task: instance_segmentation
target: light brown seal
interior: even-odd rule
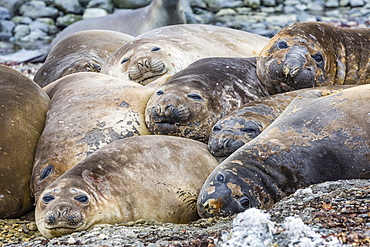
[[[80,161],[103,146],[116,140],[132,136],[149,134],[144,119],[144,112],[147,101],[155,89],[146,87],[132,82],[123,80],[100,73],[90,72],[79,72],[58,79],[49,93],[51,99],[44,130],[37,147],[31,183],[32,191],[36,200],[45,187]]]
[[[38,200],[35,213],[36,223],[40,232],[47,238],[55,237],[77,231],[84,230],[96,224],[111,224],[139,220],[137,219],[154,220],[161,222],[186,223],[199,218],[196,209],[196,198],[203,183],[207,176],[218,164],[215,158],[209,153],[205,144],[189,139],[167,136],[138,136],[116,141],[100,149],[69,170],[47,187]]]
[[[219,159],[224,159],[230,155],[246,143],[252,140],[273,122],[285,109],[293,100],[297,96],[305,91],[312,90],[312,88],[306,88],[269,96],[255,100],[244,105],[237,109],[218,121],[213,127],[209,137],[208,146],[210,152]],[[338,90],[351,87],[351,85],[342,85],[340,86],[331,86],[321,87],[320,90]]]
[[[213,57],[256,57],[269,40],[268,38],[255,34],[234,29],[203,24],[188,24],[184,25],[175,25],[158,28],[147,32],[139,36],[119,49],[111,55],[103,66],[101,72],[114,76],[140,83],[145,85],[164,75],[172,75],[180,71],[192,63],[202,58]]]
[[[217,121],[242,105],[246,103],[268,95],[267,92],[259,81],[256,75],[256,67],[254,58],[243,58],[214,57],[200,59],[174,75],[167,80],[150,98],[147,104],[145,114],[145,121],[150,132],[154,134],[171,135],[194,139],[200,141],[207,143],[212,127]]]
[[[101,66],[112,53],[126,43],[134,38],[133,36],[118,32],[103,30],[90,30],[86,31],[81,31],[70,35],[61,40],[52,49],[43,65],[39,69],[35,75],[34,81],[43,87],[66,75],[79,72],[100,72]]]
[[[318,22],[304,22],[300,23],[295,23],[283,29],[274,36],[262,51],[257,61],[257,71],[258,77],[261,81],[269,90],[270,94],[279,93],[303,88],[321,86],[351,84],[356,85],[370,83],[370,52],[369,48],[370,40],[370,28],[366,28],[348,29],[336,27],[332,25]]]
[[[301,188],[327,181],[362,178],[370,179],[370,85],[363,85],[346,89],[327,95],[327,91],[321,90],[311,90],[296,97],[280,116],[258,136],[232,154],[215,169],[210,175],[203,186],[198,199],[198,211],[201,216],[206,217],[218,215],[223,216],[241,212],[251,207],[268,208],[281,199]]]
[[[0,65],[0,72],[1,76],[0,81],[0,158],[0,218],[14,218],[20,216],[33,208],[32,199],[29,187],[35,150],[40,136],[44,127],[49,98],[37,84],[21,73],[7,66]]]
[[[137,36],[147,31],[158,27],[176,24],[182,24],[186,23],[186,19],[184,10],[186,1],[182,0],[153,0],[150,4],[144,7],[133,10],[124,11],[101,17],[85,19],[74,23],[62,30],[53,40],[50,44],[46,53],[41,57],[30,60],[32,62],[43,62],[48,54],[58,42],[69,35],[80,31],[91,30],[108,30],[120,32],[133,36]]]

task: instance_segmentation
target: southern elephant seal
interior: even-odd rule
[[[5,65],[0,65],[0,128],[1,132],[0,141],[0,218],[14,218],[20,216],[33,208],[32,199],[29,187],[35,150],[40,136],[44,127],[49,100],[49,98],[43,90],[35,83],[30,79],[21,73]]]
[[[69,35],[80,31],[91,30],[109,30],[123,33],[134,36],[137,36],[149,30],[163,26],[186,23],[186,19],[184,9],[186,9],[186,0],[153,0],[150,4],[144,7],[132,10],[121,11],[116,13],[101,17],[85,19],[74,23],[62,30],[53,40],[50,44],[46,53],[39,57],[29,61],[34,62],[44,62],[48,54],[57,43]]]
[[[305,91],[312,90],[312,88],[306,88],[264,97],[248,103],[230,113],[216,123],[213,127],[209,137],[208,146],[209,150],[212,154],[220,159],[224,159],[246,143],[252,140],[273,122],[285,109],[293,100],[297,96]],[[351,87],[351,85],[343,85],[341,86],[331,86],[321,87],[320,90],[338,90]]]
[[[164,136],[137,136],[116,141],[98,150],[65,173],[46,188],[37,202],[35,216],[39,231],[47,238],[55,237],[77,231],[84,230],[96,224],[111,224],[139,220],[137,219],[154,220],[161,222],[186,223],[199,218],[196,209],[196,198],[203,183],[207,176],[218,164],[215,158],[209,153],[205,144],[192,140],[178,137]]]
[[[370,83],[370,28],[346,29],[319,22],[304,22],[300,23],[295,23],[283,29],[274,36],[262,51],[257,61],[257,74],[262,83],[269,89],[270,94],[279,93],[292,90],[310,87],[333,85],[354,84],[354,85]]]
[[[99,72],[102,65],[110,54],[119,48],[124,44],[134,38],[133,36],[119,32],[103,30],[90,30],[86,31],[81,31],[70,35],[61,40],[58,44],[53,47],[44,63],[37,72],[33,80],[42,87],[44,87],[54,81],[66,75],[79,72]]]
[[[197,60],[208,57],[256,57],[269,40],[268,38],[255,34],[234,29],[203,24],[187,24],[185,25],[175,25],[158,28],[147,32],[139,36],[119,49],[111,55],[103,66],[101,72],[114,76],[140,83],[145,85],[164,75],[172,75],[178,72]]]
[[[241,58],[214,57],[200,59],[174,75],[167,80],[150,98],[147,104],[145,114],[145,121],[151,134],[159,134],[179,136],[193,139],[207,143],[212,126],[220,119],[237,108],[246,103],[268,95],[268,94],[256,76],[254,58]]]
[[[145,106],[151,94],[155,92],[155,88],[150,88],[128,81],[123,80],[100,73],[90,72],[80,72],[57,79],[55,86],[50,90],[49,94],[51,99],[44,129],[37,147],[31,183],[31,188],[36,200],[45,187],[80,161],[103,146],[116,140],[132,136],[149,134],[144,119]]]
[[[218,215],[226,216],[243,211],[250,207],[267,208],[271,206],[282,198],[294,192],[298,189],[326,181],[361,178],[370,178],[370,85],[363,85],[347,89],[325,96],[326,91],[311,90],[296,97],[293,101],[279,117],[257,137],[236,151],[220,164],[210,175],[203,186],[198,199],[198,211],[201,216],[206,217]]]

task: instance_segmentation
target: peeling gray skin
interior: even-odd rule
[[[255,68],[255,58],[226,58],[217,57],[201,59],[193,63],[183,70],[177,73],[164,83],[149,100],[146,109],[145,116],[145,120],[149,130],[152,134],[173,135],[193,139],[207,143],[212,126],[221,118],[246,103],[268,95],[267,92],[256,77]]]
[[[280,93],[305,88],[334,85],[353,85],[366,84],[370,83],[370,52],[368,48],[370,41],[370,28],[366,28],[348,29],[335,27],[329,24],[317,22],[303,22],[301,23],[295,23],[283,29],[274,36],[261,52],[257,60],[257,75],[260,80],[268,89],[270,94]]]
[[[313,89],[309,88],[288,92],[264,97],[248,103],[230,113],[225,117],[221,119],[213,126],[208,143],[208,147],[211,153],[221,159],[226,158],[246,143],[252,140],[271,124],[285,109],[293,100],[299,94]],[[340,86],[328,86],[319,88],[322,90],[338,90],[352,87],[349,85],[342,85]]]
[[[144,113],[147,101],[154,92],[155,88],[145,87],[133,82],[129,82],[100,73],[88,72],[81,72],[66,76],[56,81],[54,86],[49,91],[51,98],[45,128],[40,138],[36,153],[31,183],[32,192],[36,200],[45,187],[73,166],[102,147],[117,140],[133,136],[150,134],[145,124]]]
[[[300,95],[290,104],[280,116],[257,137],[236,151],[220,164],[208,177],[201,190],[198,200],[198,212],[202,217],[225,216],[241,212],[250,207],[268,208],[281,199],[301,188],[321,182],[345,179],[370,178],[370,103],[370,84],[346,89],[333,93],[326,90],[311,90]]]
[[[196,207],[196,199],[203,183],[207,176],[218,164],[217,160],[209,153],[205,144],[193,140],[177,137],[154,135],[132,137],[115,141],[103,147],[84,159],[62,175],[45,188],[36,204],[35,217],[37,226],[42,235],[48,238],[56,237],[73,232],[85,230],[94,225],[101,224],[112,224],[140,220],[154,220],[159,222],[188,223],[199,218]]]

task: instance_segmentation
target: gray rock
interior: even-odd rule
[[[0,6],[0,20],[9,20],[11,19],[11,15],[9,10],[7,8],[3,7]]]
[[[273,13],[277,12],[276,8],[274,7],[267,7],[261,6],[260,9],[261,12],[268,13]]]
[[[262,4],[263,6],[272,7],[276,6],[277,2],[276,4],[276,0],[262,0]]]
[[[350,0],[350,5],[353,7],[361,7],[365,5],[365,4],[363,0]]]
[[[187,23],[200,23],[198,24],[212,23],[214,19],[214,13],[203,9],[201,8],[194,8],[193,11],[194,14],[190,15],[187,15],[187,21],[190,21]]]
[[[8,9],[9,12],[11,16],[14,16],[19,8],[23,3],[21,0],[0,0],[0,6],[4,7],[4,8]]]
[[[36,20],[34,21],[30,24],[29,23],[30,30],[31,32],[35,31],[40,30],[43,32],[48,33],[49,28],[47,27],[49,26],[44,23]]]
[[[9,20],[1,20],[0,23],[0,40],[8,40],[11,36],[12,38],[13,33],[12,32],[15,26],[16,26],[15,23]]]
[[[82,18],[85,19],[99,17],[105,16],[109,13],[106,10],[97,8],[87,8],[86,10],[85,8]]]
[[[89,0],[91,1],[87,4],[86,8],[98,8],[105,9],[107,12],[112,13],[113,11],[113,5],[110,0]]]
[[[70,14],[68,14],[57,18],[56,21],[56,25],[59,27],[64,28],[71,24],[80,20],[82,20],[82,16],[80,15]]]
[[[306,12],[302,12],[298,14],[297,17],[297,21],[300,22],[306,22],[317,21],[317,18]]]
[[[283,12],[287,15],[295,14],[300,13],[300,10],[295,7],[296,6],[290,5],[285,6],[283,8]]]
[[[337,0],[327,0],[325,4],[326,7],[329,8],[334,8],[339,7],[339,1]]]
[[[14,31],[14,36],[15,40],[19,40],[23,37],[24,37],[30,33],[30,29],[28,25],[22,24],[15,26],[13,33]]]
[[[53,19],[49,18],[37,18],[36,21],[40,22],[46,25],[47,26],[47,30],[48,34],[55,34],[60,31],[59,30],[55,25],[55,23]]]
[[[54,0],[54,6],[58,9],[64,13],[82,14],[83,10],[78,0]]]
[[[255,9],[259,8],[261,4],[261,0],[244,0],[244,4],[246,7],[250,7],[254,9]]]
[[[49,40],[51,39],[50,36],[47,35],[47,33],[39,29],[34,29],[36,30],[32,31],[27,35],[21,38],[20,39],[21,42],[31,43],[40,40]]]
[[[215,17],[217,17],[227,15],[235,15],[237,14],[236,10],[235,10],[231,8],[222,8],[224,9],[220,9],[215,15]]]
[[[313,13],[320,13],[324,11],[325,7],[325,5],[323,1],[321,0],[317,0],[312,2],[307,5],[307,9]]]
[[[335,237],[328,237],[328,239],[324,239],[321,235],[315,232],[315,229],[307,225],[298,217],[286,217],[283,222],[279,223],[272,221],[270,215],[258,209],[252,208],[242,213],[238,214],[233,221],[233,228],[230,233],[224,232],[222,236],[222,243],[217,243],[223,247],[244,247],[248,246],[252,247],[267,246],[317,246],[340,246],[340,241]]]
[[[205,2],[202,0],[190,0],[189,3],[190,6],[192,7],[196,7],[206,9],[207,7],[206,2]]]
[[[150,4],[151,0],[112,0],[113,6],[117,8],[134,9],[146,6],[146,5]]]
[[[243,1],[239,0],[229,1],[231,0],[205,0],[204,2],[206,3],[207,9],[213,12],[216,12],[224,8],[233,8],[240,7],[244,6],[244,5]]]
[[[19,23],[21,24],[25,24],[30,25],[28,24],[32,23],[33,20],[29,17],[27,16],[24,17],[23,16]]]
[[[350,2],[349,0],[339,0],[339,5],[340,7],[344,7],[349,6]]]
[[[247,7],[238,7],[240,8],[236,8],[236,10],[238,13],[238,14],[242,15],[246,15],[251,13],[252,9],[253,8]]]
[[[360,10],[361,9],[355,8],[350,9],[347,13],[349,17],[350,16],[352,18],[357,18],[362,16],[363,15]]]
[[[24,16],[28,16],[34,19],[41,17],[48,17],[55,18],[58,16],[59,12],[56,8],[50,7],[46,7],[45,3],[41,1],[31,1],[22,5],[19,10],[20,14]]]

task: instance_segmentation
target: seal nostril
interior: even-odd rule
[[[171,115],[173,109],[173,105],[171,104],[170,104],[166,106],[165,111],[165,115],[167,116]]]
[[[160,105],[157,105],[155,108],[156,113],[159,115],[161,114],[161,109]]]

